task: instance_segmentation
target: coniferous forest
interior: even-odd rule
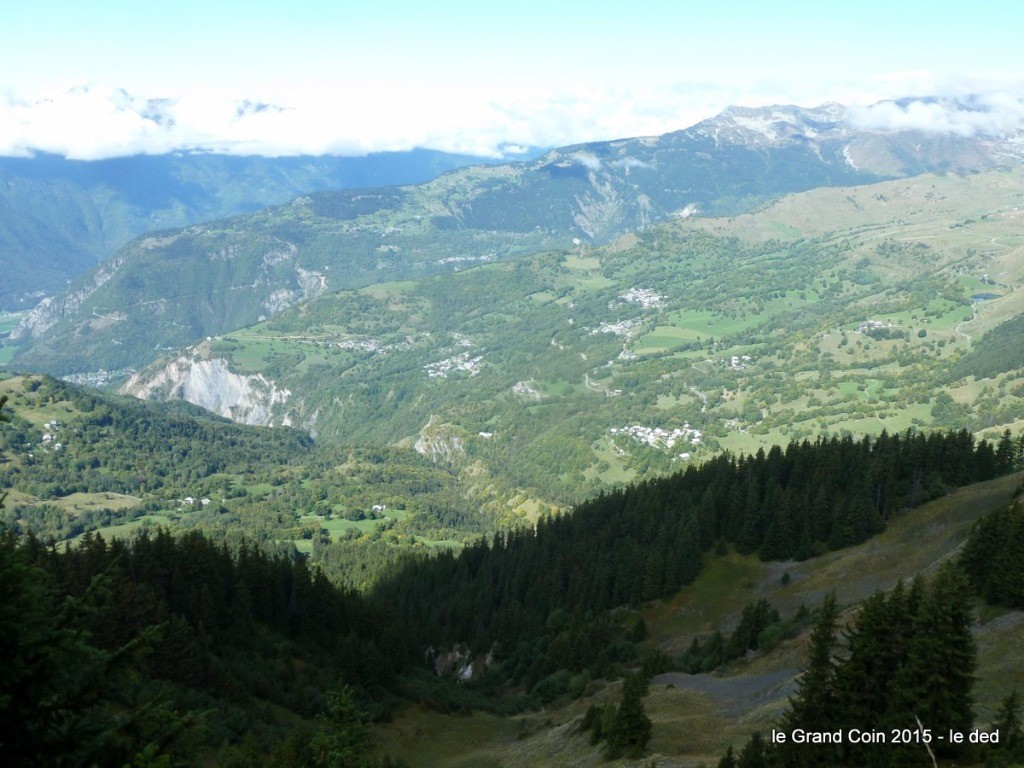
[[[806,613],[784,623],[767,601],[749,605],[733,635],[674,657],[644,643],[647,631],[636,608],[672,595],[696,578],[708,560],[730,550],[765,560],[803,560],[864,542],[909,509],[958,487],[993,478],[1020,466],[1009,434],[996,447],[961,432],[808,440],[745,457],[723,456],[687,471],[599,495],[565,515],[542,518],[534,528],[505,531],[454,553],[412,558],[367,593],[335,587],[320,568],[292,552],[267,553],[251,540],[215,542],[197,531],[176,536],[165,530],[109,542],[92,533],[70,546],[4,530],[0,548],[3,646],[12,650],[2,673],[0,745],[7,765],[185,765],[203,761],[219,765],[384,765],[390,758],[371,755],[368,723],[386,721],[405,700],[442,712],[482,709],[509,715],[582,694],[593,680],[627,678],[620,703],[591,709],[581,726],[609,757],[643,755],[652,734],[642,703],[650,677],[664,671],[712,669],[768,642],[766,629],[789,638],[810,620]],[[956,564],[865,601],[843,631],[834,596],[815,610],[807,664],[780,730],[816,732],[857,729],[914,731],[917,717],[937,734],[974,725],[972,684],[977,650],[970,631],[974,591],[992,604],[1021,605],[1020,504],[981,518]],[[775,744],[760,734],[721,760],[727,765],[903,765],[920,759],[920,745]],[[1009,761],[1019,754],[1019,703],[1011,696],[999,711],[1005,739],[995,756]],[[436,673],[445,652],[478,673],[464,686]],[[932,746],[939,757],[971,757],[971,747],[938,742]]]

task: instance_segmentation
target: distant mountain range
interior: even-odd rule
[[[993,139],[936,133],[862,131],[849,126],[843,106],[828,104],[813,110],[781,105],[758,109],[732,108],[689,129],[660,136],[593,143],[556,149],[528,162],[463,168],[418,185],[315,193],[241,217],[143,236],[32,312],[10,338],[24,348],[15,363],[62,374],[105,368],[139,367],[168,349],[257,322],[314,295],[391,280],[408,279],[579,242],[599,244],[666,219],[741,213],[784,194],[818,187],[868,183],[926,172],[962,172],[1021,162],[1020,135]],[[225,171],[205,189],[238,190],[254,186]]]
[[[254,210],[318,190],[418,183],[460,166],[499,162],[495,159],[418,149],[412,151],[380,153],[359,157],[314,156],[276,158],[189,153],[152,156],[144,155],[93,161],[68,160],[56,155],[38,154],[30,158],[0,156],[0,252],[5,278],[0,286],[0,309],[30,309],[44,296],[61,291],[69,281],[94,268],[135,237],[149,231],[185,226]],[[536,156],[539,150],[527,150],[526,157]]]

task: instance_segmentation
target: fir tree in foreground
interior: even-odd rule
[[[583,732],[590,731],[590,744],[595,745],[605,740],[605,757],[609,760],[625,757],[632,758],[642,757],[646,753],[652,734],[652,723],[643,706],[642,699],[648,692],[648,680],[643,675],[629,674],[624,680],[621,700],[618,706],[612,703],[601,706],[591,705],[578,729]]]
[[[810,637],[809,660],[787,713],[778,727],[789,738],[782,744],[766,744],[759,735],[743,748],[736,765],[831,766],[868,766],[880,768],[930,762],[928,748],[940,758],[957,757],[964,749],[943,737],[951,730],[966,734],[973,728],[973,684],[977,650],[971,631],[971,592],[965,575],[954,565],[943,566],[927,585],[919,578],[908,590],[900,583],[888,594],[877,593],[863,604],[854,623],[839,638],[838,607],[831,593],[822,604]],[[792,734],[797,731],[812,734],[843,734],[836,743],[795,743]],[[887,743],[857,744],[847,737],[851,730],[883,732]],[[1011,732],[1016,714],[1011,701],[1002,716]],[[895,729],[912,735],[899,744],[891,735]],[[729,766],[731,753],[727,753],[722,763]]]
[[[836,666],[833,656],[836,642],[836,626],[838,618],[838,610],[835,592],[830,592],[818,612],[818,616],[810,636],[809,663],[799,680],[797,692],[790,705],[790,711],[784,721],[786,730],[802,729],[809,732],[825,732],[835,720],[837,711]],[[825,745],[807,746],[800,756],[803,765],[828,765],[832,757],[831,750]]]
[[[642,697],[646,694],[647,682],[639,675],[630,674],[624,680],[622,700],[617,710],[608,739],[607,753],[608,759],[614,759],[622,756],[636,758],[643,756],[652,737],[652,723],[643,706]]]
[[[961,556],[961,564],[979,595],[992,604],[1015,608],[1024,608],[1024,501],[1019,499],[1002,509],[987,514],[976,523]]]

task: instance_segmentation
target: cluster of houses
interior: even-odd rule
[[[455,271],[459,271],[462,264],[483,263],[493,262],[497,257],[493,254],[485,254],[478,256],[456,256],[446,257],[433,262],[438,265],[447,265],[451,264],[455,265]]]
[[[86,386],[94,388],[99,388],[116,381],[127,378],[136,373],[136,369],[132,368],[128,368],[109,371],[102,368],[96,371],[81,373],[69,374],[61,377],[62,380],[77,386]]]
[[[480,371],[480,363],[483,359],[483,355],[471,357],[469,352],[464,352],[447,359],[427,364],[423,366],[429,378],[446,378],[451,372],[462,371],[467,372],[471,376],[477,375]]]
[[[636,425],[619,428],[614,427],[609,430],[612,435],[625,435],[639,442],[655,447],[671,449],[678,443],[686,442],[693,446],[700,445],[702,434],[701,430],[692,428],[687,421],[682,428],[666,429],[659,427],[648,427],[640,425]],[[689,458],[688,453],[685,458]],[[684,458],[682,454],[679,458]]]
[[[385,347],[379,341],[369,338],[363,339],[348,339],[332,343],[332,346],[340,349],[371,352],[381,352]]]
[[[878,320],[866,320],[858,323],[854,332],[861,333],[865,333],[874,330],[880,330],[891,326],[891,325]]]
[[[41,437],[41,441],[43,445],[48,447],[55,452],[59,452],[63,447],[63,442],[57,441],[55,433],[60,430],[60,423],[56,420],[45,422],[44,427],[45,431]]]
[[[650,289],[632,287],[619,297],[619,298],[627,302],[637,304],[644,308],[656,308],[662,305],[665,297]]]
[[[631,330],[639,325],[642,321],[638,318],[634,318],[611,323],[603,323],[597,328],[591,330],[591,335],[595,335],[605,333],[610,333],[622,336],[628,336]]]
[[[519,395],[531,398],[531,399],[540,400],[544,397],[529,381],[520,381],[512,386],[513,393]]]

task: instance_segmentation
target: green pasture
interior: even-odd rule
[[[26,392],[22,385],[22,377],[15,377],[0,383],[0,394],[8,394],[11,400],[11,405],[17,407],[19,417],[41,430],[45,429],[43,425],[56,419],[60,422],[67,423],[77,412],[69,401],[43,401],[30,392]],[[61,432],[56,432],[58,441],[67,442]],[[26,401],[28,402],[27,407],[21,407]]]
[[[764,315],[728,316],[708,310],[681,310],[664,314],[660,317],[667,322],[657,325],[653,330],[637,339],[632,348],[635,353],[642,354],[670,351],[684,344],[708,339],[710,337],[725,338],[758,325],[764,321]]]
[[[78,513],[91,510],[104,509],[119,511],[139,507],[143,502],[143,498],[118,493],[100,492],[98,493],[74,493],[52,500],[47,500],[45,503],[59,507],[71,513]]]
[[[586,386],[583,383],[575,384],[563,379],[558,379],[554,380],[536,380],[530,383],[533,388],[539,392],[545,397],[569,397],[575,395],[581,390],[587,390]]]
[[[592,447],[595,462],[584,471],[584,475],[588,480],[596,478],[607,485],[621,485],[633,481],[636,477],[636,471],[626,466],[628,456],[619,456],[614,443],[610,438],[605,437],[596,441]]]
[[[600,274],[601,264],[597,257],[570,255],[564,258],[561,271],[556,281],[558,286],[574,288],[585,291],[597,290],[612,286],[616,282]]]
[[[266,373],[267,368],[273,366],[275,358],[283,355],[294,356],[301,356],[301,360],[289,366],[289,371],[300,374],[304,372],[312,365],[324,362],[339,354],[340,350],[318,347],[319,338],[297,337],[293,334],[272,332],[258,334],[237,333],[232,335],[233,339],[239,342],[239,346],[227,352],[236,370],[247,373]]]
[[[162,514],[149,514],[126,523],[100,528],[93,532],[109,542],[115,539],[130,537],[144,527],[151,527],[168,526],[172,521],[172,517]],[[72,546],[78,543],[86,534],[81,534],[68,541],[68,546]]]
[[[949,333],[955,330],[958,324],[972,318],[973,313],[971,308],[943,299],[932,299],[925,306],[894,313],[886,313],[883,319],[890,320],[902,330],[907,332],[911,342],[917,341],[916,335],[919,329],[923,329],[929,332],[942,332]]]
[[[811,289],[794,289],[786,291],[782,296],[771,299],[765,303],[763,311],[759,313],[761,317],[768,317],[820,302],[821,298],[817,292]]]
[[[403,281],[398,281],[379,283],[362,288],[361,292],[374,298],[378,299],[385,300],[404,295],[413,291],[420,284],[416,281],[412,280],[405,280]]]
[[[746,556],[731,552],[724,556],[706,555],[704,566],[693,583],[685,587],[668,600],[654,604],[643,613],[650,632],[649,638],[655,645],[678,652],[684,651],[695,633],[709,633],[724,625],[729,616],[740,612],[751,599],[752,590],[760,579],[764,566],[755,555]]]
[[[262,372],[266,367],[271,356],[282,351],[282,345],[279,341],[262,338],[256,338],[248,334],[233,334],[231,338],[239,342],[240,346],[230,352],[232,366],[237,372],[254,373]]]
[[[571,270],[588,271],[595,271],[601,268],[600,260],[596,257],[590,256],[567,255],[562,262],[564,267]]]
[[[866,400],[872,397],[878,397],[883,391],[883,383],[881,379],[867,378],[859,381],[850,379],[838,382],[836,389],[847,399],[855,399]]]
[[[982,282],[980,278],[974,275],[961,275],[958,279],[959,284],[963,287],[964,295],[968,298],[974,294],[979,293],[1003,293],[999,286],[993,286]]]
[[[772,445],[787,445],[790,441],[789,436],[777,427],[763,432],[730,430],[725,436],[716,438],[722,450],[730,451],[736,454],[753,454],[763,447],[767,451]]]
[[[432,540],[417,538],[417,540],[421,542],[426,546],[432,549],[442,549],[461,550],[464,545],[463,542],[452,539]]]
[[[697,402],[697,398],[693,395],[689,393],[681,394],[658,394],[655,406],[660,410],[669,411],[689,406]]]
[[[248,496],[257,496],[255,497],[265,496],[271,493],[275,490],[275,486],[269,483],[264,482],[260,483],[251,483],[247,484],[236,479],[235,487],[244,488]]]
[[[358,530],[361,536],[373,533],[377,528],[378,524],[389,518],[400,521],[407,519],[409,514],[406,510],[392,510],[388,508],[379,519],[348,520],[335,514],[329,521],[324,516],[314,515],[304,515],[299,518],[299,523],[316,522],[321,529],[326,530],[333,540],[346,534],[350,530]]]
[[[4,333],[13,330],[27,313],[27,311],[12,312],[0,311],[0,333]]]
[[[538,291],[527,296],[526,298],[530,299],[540,304],[547,304],[557,299],[557,295],[549,291]]]

